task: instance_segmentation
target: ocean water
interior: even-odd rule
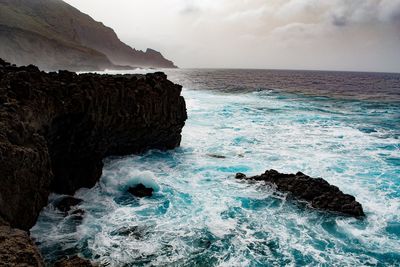
[[[37,223],[31,231],[45,258],[51,263],[63,255],[78,254],[103,266],[400,266],[400,74],[392,74],[242,70],[168,70],[169,79],[184,85],[183,94],[187,102],[189,118],[184,129],[181,147],[168,152],[150,151],[142,155],[106,159],[102,178],[93,189],[80,189],[75,195],[85,201],[77,208],[85,211],[82,221],[77,215],[64,216],[52,207],[51,202],[61,196],[51,195],[49,206],[43,210]],[[235,173],[242,172],[251,175],[259,174],[271,168],[286,173],[301,171],[313,177],[321,177],[338,186],[346,193],[353,194],[363,206],[367,216],[361,220],[313,210],[260,183],[252,183],[234,180]],[[137,199],[126,193],[127,187],[142,182],[156,190],[152,198]]]

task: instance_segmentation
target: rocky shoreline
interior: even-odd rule
[[[17,67],[0,59],[0,174],[2,185],[0,189],[0,265],[42,266],[37,249],[30,240],[27,232],[34,225],[41,210],[47,203],[49,193],[72,194],[79,188],[93,186],[101,176],[104,157],[140,153],[150,149],[172,149],[180,145],[181,131],[187,118],[186,108],[184,98],[180,95],[182,87],[169,81],[164,73],[158,73],[143,75],[117,75],[79,74],[63,71],[46,73],[33,66]],[[19,253],[24,253],[24,257],[15,257]],[[23,249],[17,244],[24,244]]]
[[[353,196],[343,193],[338,187],[331,185],[325,180],[321,178],[313,178],[300,172],[293,174],[284,174],[280,173],[275,170],[267,170],[266,172],[258,176],[248,177],[242,173],[236,173],[236,179],[246,180],[261,181],[276,188],[278,191],[290,193],[295,198],[302,201],[307,201],[313,208],[338,213],[355,217],[361,217],[365,216],[362,206]]]
[[[2,185],[0,189],[0,266],[45,266],[38,249],[29,236],[29,230],[35,223],[42,208],[48,204],[48,197],[51,192],[72,196],[78,188],[94,186],[102,174],[103,157],[141,153],[149,149],[172,149],[180,145],[182,129],[187,118],[185,101],[181,94],[182,87],[169,81],[164,73],[158,73],[143,75],[114,75],[80,74],[64,71],[46,73],[33,66],[17,67],[0,59],[0,179]],[[236,174],[236,179],[263,182],[279,191],[288,193],[296,199],[308,202],[312,208],[351,216],[359,218],[365,216],[362,206],[353,196],[345,194],[339,189],[321,178],[313,178],[300,172],[296,174],[282,174],[272,169],[258,176],[249,177],[241,173]],[[84,211],[76,208],[83,200],[68,196],[63,196],[54,203],[56,209],[65,214],[73,214],[78,219],[82,219]],[[92,266],[89,261],[75,257],[61,259],[55,266]],[[140,184],[128,189],[129,193],[136,197],[151,197],[153,190]],[[207,154],[217,159],[225,159],[223,155]]]

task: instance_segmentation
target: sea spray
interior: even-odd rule
[[[182,146],[173,151],[151,151],[144,154],[106,160],[101,180],[93,189],[82,189],[75,195],[85,201],[78,207],[86,211],[82,223],[73,228],[69,215],[65,218],[49,207],[44,210],[32,232],[47,260],[54,261],[59,255],[77,253],[98,263],[113,266],[129,265],[178,266],[225,266],[306,265],[310,266],[321,265],[359,266],[370,265],[399,265],[400,219],[400,183],[398,179],[400,173],[399,126],[400,102],[393,101],[376,103],[370,100],[342,99],[273,91],[245,92],[230,94],[211,91],[199,91],[184,89],[184,95],[188,104],[189,119],[184,129]],[[301,171],[315,177],[322,177],[347,193],[353,195],[362,203],[367,216],[365,220],[337,216],[306,208],[287,199],[285,195],[259,184],[243,183],[234,179],[235,172],[258,174],[270,167],[287,173]],[[140,181],[149,182],[159,190],[153,197],[140,199],[131,196],[124,189]],[[217,158],[209,155],[225,156]]]

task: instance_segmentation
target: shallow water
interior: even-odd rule
[[[396,87],[389,88],[376,99],[366,90],[348,95],[335,91],[319,91],[315,88],[301,93],[291,90],[267,90],[268,84],[259,81],[257,85],[240,84],[241,90],[212,90],[235,83],[231,78],[217,79],[217,74],[177,70],[169,72],[171,79],[184,85],[183,93],[187,102],[189,119],[184,129],[181,147],[169,152],[151,151],[146,154],[106,160],[102,179],[93,189],[81,189],[76,195],[85,201],[78,207],[86,212],[82,222],[75,216],[64,217],[49,205],[42,213],[32,233],[47,260],[54,261],[62,255],[77,253],[98,263],[110,266],[288,266],[306,265],[311,266],[377,266],[400,265],[400,104]],[[367,216],[364,220],[338,216],[310,209],[303,203],[296,203],[262,184],[234,180],[234,173],[260,174],[267,169],[275,169],[285,173],[301,171],[311,176],[321,177],[338,186],[346,193],[352,194],[362,203]],[[126,193],[126,189],[140,180],[158,190],[152,198],[136,199]],[[203,84],[197,84],[195,79],[202,80]],[[59,196],[51,195],[50,202]]]

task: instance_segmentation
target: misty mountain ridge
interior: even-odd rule
[[[172,61],[165,59],[161,53],[152,49],[142,51],[132,48],[121,41],[113,30],[61,0],[0,0],[0,57],[19,65],[35,64],[44,69],[49,70],[67,69],[74,70],[95,70],[136,67],[174,68],[176,67]]]

